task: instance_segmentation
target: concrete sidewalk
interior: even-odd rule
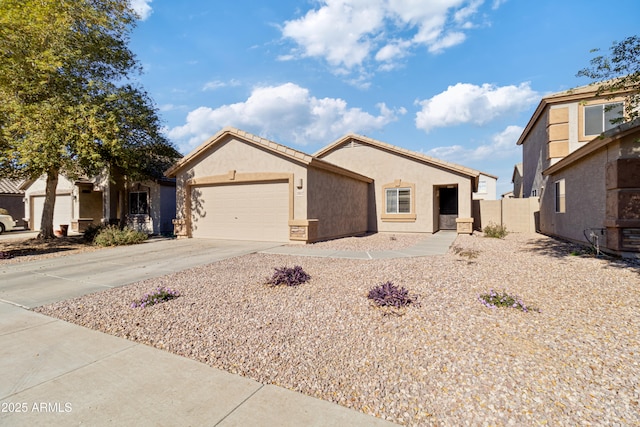
[[[381,426],[393,424],[338,405],[212,368],[204,364],[157,349],[48,317],[28,310],[33,307],[145,279],[243,254],[274,249],[274,243],[256,242],[228,242],[199,239],[162,240],[129,247],[122,247],[10,265],[0,265],[0,412],[0,425],[23,426],[113,425],[196,426]]]

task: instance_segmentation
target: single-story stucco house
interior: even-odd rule
[[[175,213],[175,180],[164,178],[157,180],[131,183],[125,192],[118,191],[105,174],[86,179],[73,180],[59,174],[54,209],[54,231],[65,227],[69,230],[83,233],[89,225],[97,225],[117,222],[120,218],[121,206],[124,201],[124,196],[128,198],[126,215],[128,225],[150,234],[169,234],[173,232],[172,220]],[[46,176],[26,181],[21,185],[25,199],[25,218],[30,229],[36,231],[40,229],[46,189]]]
[[[223,129],[176,163],[165,175],[176,179],[177,192],[175,229],[178,236],[292,242],[310,242],[379,231],[388,232],[416,232],[433,233],[439,230],[450,229],[471,232],[471,207],[472,193],[477,190],[479,172],[358,135],[347,135],[312,155],[288,147],[229,126]]]

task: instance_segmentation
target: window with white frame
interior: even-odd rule
[[[411,213],[411,188],[388,188],[385,190],[386,202],[386,214],[405,213]]]
[[[617,126],[619,122],[612,123],[612,121],[619,119],[623,117],[623,102],[616,102],[614,103],[610,103],[594,105],[588,105],[584,106],[584,135],[598,135]]]
[[[148,192],[129,192],[129,213],[132,215],[146,215],[148,212]]]
[[[566,209],[565,194],[565,181],[566,180],[562,179],[555,182],[555,213],[564,213]]]

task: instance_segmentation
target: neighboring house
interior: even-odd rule
[[[595,86],[586,86],[569,91],[555,94],[543,98],[518,141],[523,148],[523,197],[536,197],[540,199],[538,225],[542,233],[580,242],[596,242],[600,247],[617,253],[640,252],[640,126],[640,122],[627,123],[620,125],[612,124],[611,119],[622,117],[624,94],[612,98],[608,96],[597,96]]]
[[[19,226],[25,226],[24,218],[25,216],[24,191],[19,188],[23,181],[17,180],[2,178],[4,179],[0,179],[0,208],[6,209]]]
[[[511,197],[516,198],[523,198],[523,163],[519,163],[514,166],[514,170],[512,175],[512,179],[511,181],[513,185],[513,189]]]
[[[463,224],[471,224],[471,195],[477,186],[478,172],[357,135],[350,135],[335,142],[313,156],[234,128],[225,128],[182,159],[165,173],[177,179],[177,205],[176,234],[181,236],[272,241],[294,241],[309,242],[365,233],[369,231],[422,232],[432,233],[441,229],[456,228],[456,218],[463,218]]]
[[[498,177],[488,174],[481,172],[479,176],[478,186],[477,191],[473,193],[473,200],[497,200],[497,181]]]
[[[65,226],[71,231],[82,232],[89,226],[119,222],[121,206],[124,202],[128,208],[127,217],[128,225],[151,234],[173,233],[172,221],[175,210],[175,181],[164,178],[160,180],[131,183],[124,194],[116,189],[107,176],[102,175],[87,179],[71,180],[59,174],[54,209],[54,230],[59,230]],[[33,180],[26,181],[21,187],[25,194],[25,217],[31,230],[39,230],[41,222],[45,196],[46,176]]]

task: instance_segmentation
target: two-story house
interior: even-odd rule
[[[522,197],[538,197],[540,206],[538,227],[541,232],[573,241],[597,244],[601,249],[619,253],[640,253],[640,120],[621,124],[611,121],[623,117],[625,93],[619,93],[614,96],[597,94],[597,86],[590,85],[546,96],[541,101],[517,142],[523,148],[522,183]]]

